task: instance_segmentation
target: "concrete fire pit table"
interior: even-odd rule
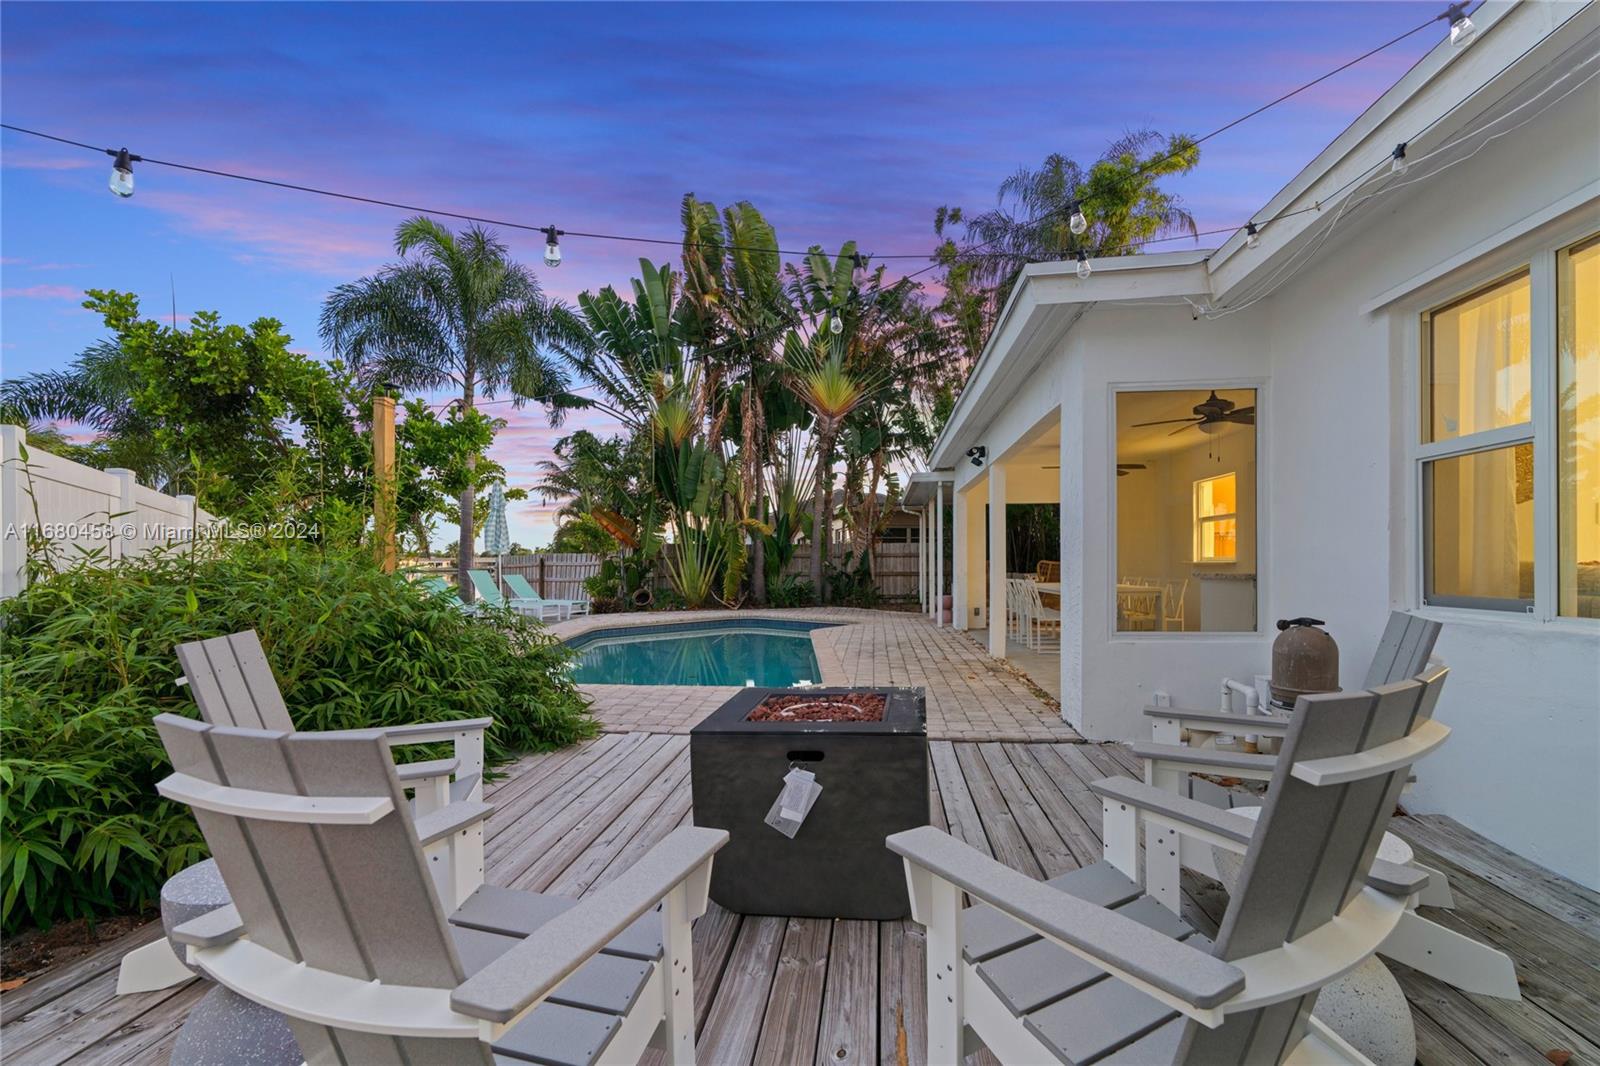
[[[812,687],[791,689],[746,688],[691,730],[691,772],[695,825],[728,830],[731,838],[712,866],[710,897],[728,910],[749,914],[891,920],[910,914],[902,861],[885,847],[886,836],[929,823],[929,786],[924,694],[921,689],[851,689]],[[822,791],[792,840],[764,822],[792,766],[813,772]],[[834,715],[858,720],[814,720]]]

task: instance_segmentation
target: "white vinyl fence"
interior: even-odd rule
[[[107,561],[136,556],[155,547],[192,540],[197,521],[202,528],[215,522],[212,515],[197,508],[193,496],[168,496],[137,483],[133,471],[122,469],[97,470],[27,445],[24,429],[15,425],[0,425],[0,598],[16,595],[27,583],[28,529],[36,529],[51,542],[55,559],[68,564],[94,554]]]

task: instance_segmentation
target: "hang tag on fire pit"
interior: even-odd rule
[[[797,833],[822,790],[813,773],[796,767],[790,769],[784,778],[783,788],[764,820],[768,825],[792,839]]]

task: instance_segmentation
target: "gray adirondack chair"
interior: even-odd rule
[[[192,807],[235,903],[178,927],[174,933],[193,964],[235,993],[285,1016],[311,1064],[538,1063],[568,1066],[635,1060],[654,1044],[676,1063],[693,1063],[694,1050],[691,924],[705,909],[712,856],[727,840],[725,831],[680,827],[616,879],[583,901],[483,887],[452,914],[440,905],[383,731],[305,733],[219,727],[164,714],[155,723],[176,771],[157,785],[161,795]]]
[[[905,858],[915,920],[927,927],[929,1063],[959,1061],[965,1029],[1005,1063],[1201,1063],[1364,1062],[1361,1054],[1311,1015],[1319,989],[1367,960],[1397,925],[1428,875],[1375,858],[1389,817],[1412,763],[1442,743],[1449,731],[1431,719],[1444,671],[1376,689],[1305,697],[1298,701],[1258,822],[1127,778],[1095,783],[1104,808],[1106,860],[1043,883],[1018,873],[929,826],[889,837],[889,847]],[[1140,887],[1141,830],[1148,853],[1175,851],[1180,835],[1223,843],[1244,853],[1243,868],[1215,942],[1200,934]],[[963,910],[962,891],[980,902]]]
[[[1188,774],[1198,772],[1268,781],[1276,763],[1275,755],[1220,751],[1203,744],[1217,734],[1246,732],[1277,737],[1285,735],[1290,716],[1269,714],[1251,716],[1147,705],[1143,713],[1152,720],[1152,743],[1133,745],[1135,751],[1146,763],[1146,779],[1187,795]],[[1397,610],[1391,613],[1362,685],[1369,690],[1418,675],[1426,668],[1442,624]]]
[[[494,721],[488,717],[441,723],[425,723],[381,729],[391,746],[452,742],[453,757],[407,763],[396,769],[403,786],[414,791],[413,806],[423,847],[440,896],[450,905],[465,899],[484,882],[483,824],[492,808],[482,803],[483,733]],[[213,725],[291,731],[295,728],[255,631],[243,632],[176,646],[186,682],[205,721]],[[123,994],[157,990],[189,979],[193,974],[179,963],[170,944],[164,938],[130,952],[120,963],[118,991]]]
[[[227,636],[178,645],[176,651],[187,683],[204,720],[211,724],[290,731],[295,728],[256,632],[249,630]],[[402,764],[398,771],[401,781],[416,792],[417,813],[424,814],[453,801],[481,801],[483,780],[483,734],[493,723],[491,716],[447,722],[381,727],[392,747],[448,742],[453,745],[453,757]]]

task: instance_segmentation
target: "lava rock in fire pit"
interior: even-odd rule
[[[691,777],[695,825],[728,830],[731,838],[712,864],[711,899],[738,913],[889,920],[910,914],[902,861],[885,847],[886,836],[929,823],[929,792],[924,693],[919,689],[747,689],[740,692],[691,730]],[[792,765],[812,771],[823,790],[792,840],[763,822]]]
[[[763,700],[747,717],[746,721],[869,722],[881,722],[887,701],[884,695],[876,693],[828,694],[827,695],[795,694],[772,695]]]

